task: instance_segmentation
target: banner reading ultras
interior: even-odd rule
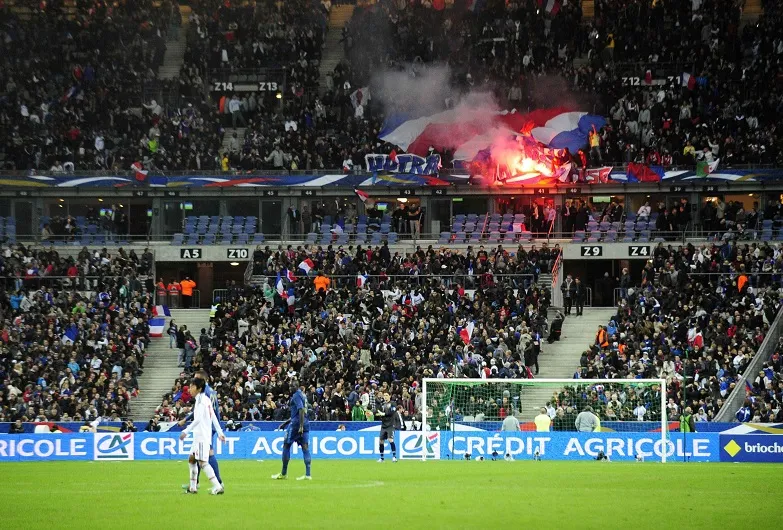
[[[543,460],[589,460],[603,452],[614,460],[632,460],[639,456],[652,460],[659,459],[664,443],[653,433],[498,433],[457,431],[453,432],[399,432],[397,441],[401,459],[436,459],[463,458],[465,454],[490,458],[494,452],[504,456],[509,453],[516,459],[532,458],[537,451]],[[44,434],[0,435],[0,462],[23,461],[71,460],[119,461],[181,459],[190,453],[191,440],[178,440],[178,433],[84,433],[80,434]],[[378,432],[327,432],[319,431],[310,434],[312,455],[320,459],[373,459],[378,457]],[[216,452],[222,459],[276,459],[282,454],[283,432],[227,432],[227,441],[216,445]],[[719,435],[715,433],[681,434],[672,432],[665,445],[668,460],[716,461],[720,459]]]

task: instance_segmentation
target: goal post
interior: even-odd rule
[[[443,458],[464,458],[474,456],[501,458],[514,455],[496,448],[510,448],[521,457],[547,457],[562,459],[594,458],[602,454],[610,459],[645,459],[664,462],[675,451],[667,426],[667,389],[665,379],[446,379],[426,378],[422,381],[421,418],[422,439],[437,441]]]

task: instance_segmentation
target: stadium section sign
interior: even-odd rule
[[[508,453],[516,459],[532,458],[537,451],[543,460],[590,460],[602,452],[614,460],[635,460],[637,456],[653,458],[661,453],[664,442],[654,433],[527,433],[496,433],[481,431],[430,432],[424,437],[421,432],[398,432],[400,457],[410,459],[438,459],[461,458],[466,454],[491,458],[494,451],[501,457]],[[83,460],[181,460],[190,453],[191,439],[179,441],[177,432],[163,433],[97,433],[0,435],[0,462],[17,461]],[[365,431],[353,432],[318,432],[311,432],[311,452],[316,459],[377,459],[378,433]],[[222,459],[276,459],[282,455],[284,432],[227,432],[227,441],[216,446],[216,452]],[[719,460],[719,435],[715,433],[699,433],[685,434],[673,432],[665,444],[668,458],[703,462]],[[768,436],[764,447],[771,447],[777,437]],[[760,437],[736,436],[735,439],[754,438]],[[298,455],[298,447],[292,451]]]

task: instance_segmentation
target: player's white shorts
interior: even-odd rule
[[[194,440],[192,444],[190,454],[192,454],[197,461],[206,461],[209,459],[210,445],[209,441],[204,441]]]

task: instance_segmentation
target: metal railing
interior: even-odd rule
[[[767,242],[774,243],[783,241],[783,233],[776,234],[772,239],[764,238],[762,232],[748,233],[741,235],[733,233],[731,238],[723,239],[724,232],[719,232],[717,236],[708,237],[704,231],[698,230],[679,232],[657,232],[652,229],[649,237],[640,235],[638,231],[626,232],[621,230],[614,236],[598,231],[591,242],[589,233],[582,237],[575,237],[574,232],[563,232],[539,233],[501,232],[497,241],[485,231],[477,232],[480,236],[474,240],[471,233],[467,233],[464,239],[456,238],[452,232],[448,241],[442,241],[440,233],[421,233],[414,239],[411,233],[397,233],[397,240],[395,244],[402,245],[426,242],[436,245],[463,245],[494,244],[515,245],[519,244],[568,243],[588,245],[596,245],[616,243],[641,243],[653,246],[658,243],[671,244],[682,244],[686,242],[720,244],[727,242]],[[0,241],[35,243],[45,246],[51,246],[55,249],[64,247],[144,245],[148,243],[171,242],[174,235],[182,232],[168,232],[163,234],[134,234],[91,236],[89,240],[84,240],[80,234],[75,237],[51,236],[44,240],[39,233],[29,234],[0,235]],[[322,238],[323,234],[319,233],[314,241],[303,233],[275,234],[257,232],[263,236],[263,241],[254,242],[253,238],[255,234],[248,234],[248,241],[240,244],[235,237],[229,245],[252,246],[286,242],[316,245],[316,246],[357,244],[370,245],[378,245],[387,239],[386,234],[382,234],[382,241],[372,241],[373,233],[359,234],[344,234],[349,237],[347,242],[335,233],[326,243]],[[221,245],[221,234],[213,234],[217,236],[214,245]],[[190,244],[184,243],[180,246],[203,245],[203,241]],[[361,240],[357,240],[357,235],[365,237]]]
[[[517,274],[509,273],[475,274],[471,275],[464,273],[452,273],[450,274],[416,274],[362,275],[365,279],[365,286],[381,286],[394,287],[397,282],[413,282],[419,284],[423,284],[434,281],[440,282],[448,287],[460,285],[467,289],[471,289],[479,287],[485,288],[496,284],[509,282],[514,288],[527,287],[536,283],[538,275],[521,273]],[[339,287],[357,285],[359,275],[337,275],[327,274],[326,277],[335,285]],[[276,281],[276,275],[263,275],[269,283]],[[303,276],[297,276],[297,281],[314,279],[315,276]]]
[[[171,309],[197,309],[201,308],[200,289],[193,289],[193,291],[190,302],[190,307],[186,308],[184,306],[185,301],[180,291],[170,291],[156,290],[156,300],[159,305],[165,305]]]
[[[216,305],[219,302],[225,301],[229,293],[229,289],[214,289],[212,295],[212,305]]]
[[[67,276],[0,276],[0,286],[8,291],[14,290],[36,288],[34,289],[47,288],[83,290],[94,290],[102,286],[105,282],[110,281],[116,282],[127,278],[123,276],[98,275],[84,276],[80,276],[75,277]]]
[[[153,169],[149,170],[148,176],[213,176],[217,177],[236,176],[248,177],[253,176],[318,176],[340,174],[346,174],[342,168],[338,168],[319,170],[303,170],[269,169],[258,168],[251,170],[231,170],[224,172],[217,170],[170,170],[164,171]],[[135,173],[129,170],[125,171],[109,170],[87,170],[77,169],[72,172],[53,172],[46,170],[7,170],[0,170],[0,177],[26,177],[32,175],[38,176],[67,177],[79,178],[84,177],[106,176],[127,177],[135,181]],[[783,167],[776,164],[750,163],[742,164],[721,165],[721,170],[728,170],[735,169],[739,170],[772,169],[783,171]],[[446,168],[439,170],[438,175],[444,176],[455,175],[466,176],[469,172],[464,169],[453,169]],[[693,181],[678,182],[677,184],[688,189],[700,189],[703,184]],[[570,184],[562,187],[590,187],[594,189],[600,189],[608,184]],[[695,164],[669,166],[666,170],[695,170]],[[606,165],[611,165],[617,170],[626,169],[627,165],[621,161],[611,162],[606,160]],[[371,173],[361,168],[351,174],[371,176]],[[619,186],[625,185],[625,182],[613,182],[607,185],[615,184]],[[655,184],[665,185],[668,189],[670,181]]]
[[[783,326],[783,307],[781,307],[764,340],[743,374],[736,383],[733,390],[713,421],[718,422],[730,422],[735,421],[735,415],[737,410],[741,408],[746,398],[746,382],[750,378],[754,377],[760,370],[763,365],[772,355],[776,350]]]

